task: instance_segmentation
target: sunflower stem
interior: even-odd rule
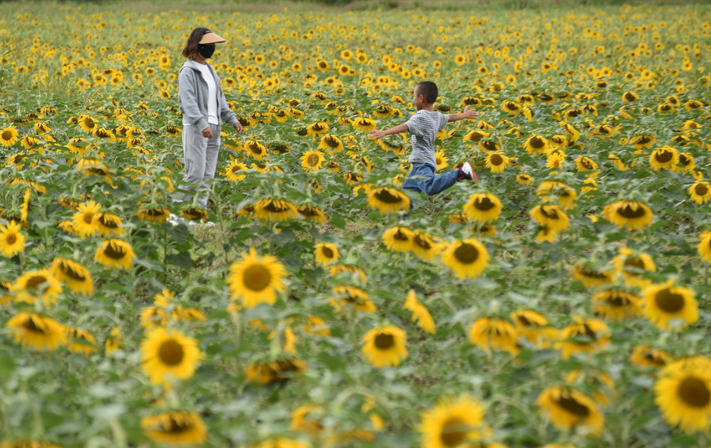
[[[118,448],[127,448],[126,434],[124,430],[121,426],[119,422],[116,418],[109,419],[109,425],[113,434],[114,446]]]

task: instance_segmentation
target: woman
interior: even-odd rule
[[[220,145],[221,123],[226,122],[233,126],[238,135],[242,130],[242,126],[228,105],[220,84],[220,80],[214,69],[207,61],[215,52],[215,44],[225,42],[223,38],[206,28],[201,27],[192,31],[182,52],[182,56],[188,59],[181,68],[179,74],[179,91],[178,96],[179,106],[183,116],[183,144],[186,173],[184,178],[185,182],[198,185],[201,191],[197,204],[203,208],[207,207],[209,183],[215,174]]]

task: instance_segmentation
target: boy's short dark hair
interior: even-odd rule
[[[433,82],[429,81],[425,81],[418,83],[415,89],[418,95],[423,95],[428,104],[434,104],[438,97],[438,89],[437,85]]]

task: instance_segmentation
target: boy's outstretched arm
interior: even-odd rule
[[[471,109],[472,110],[465,108],[462,113],[448,114],[448,121],[451,122],[458,121],[464,119],[473,119],[478,118],[479,114],[475,110]]]
[[[396,134],[408,131],[408,126],[404,123],[386,130],[373,130],[369,132],[369,137],[378,139],[384,136],[389,135]]]

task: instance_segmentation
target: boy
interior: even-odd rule
[[[470,163],[466,162],[459,168],[450,172],[436,175],[435,139],[438,132],[444,128],[447,122],[452,122],[464,119],[473,119],[478,117],[478,112],[466,109],[461,113],[445,115],[434,109],[433,105],[438,97],[438,89],[435,83],[430,81],[419,82],[413,93],[413,103],[418,111],[405,123],[386,130],[372,130],[369,135],[378,139],[384,136],[409,131],[412,136],[412,152],[408,160],[412,165],[412,169],[402,186],[405,189],[430,195],[434,195],[450,187],[460,180],[468,180],[477,181],[478,179]]]

